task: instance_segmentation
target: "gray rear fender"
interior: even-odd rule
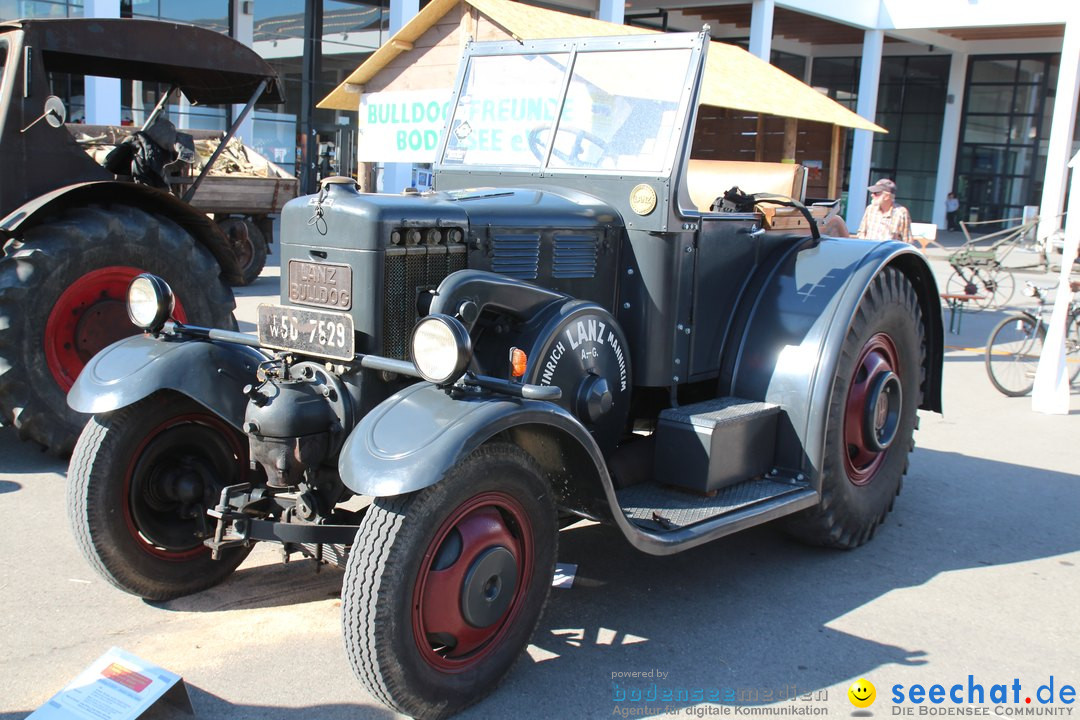
[[[393,395],[366,415],[349,436],[339,456],[339,473],[345,485],[356,494],[382,497],[411,493],[436,484],[456,463],[487,442],[501,439],[514,443],[531,455],[545,472],[564,508],[588,515],[605,510],[614,499],[613,486],[599,447],[581,423],[564,409],[547,402],[492,395],[455,397],[428,383],[416,383]]]
[[[68,405],[76,411],[89,414],[106,413],[131,405],[160,390],[173,390],[193,399],[238,429],[242,427],[247,400],[242,387],[256,381],[257,367],[268,358],[255,349],[242,345],[199,340],[172,341],[141,335],[129,337],[112,344],[93,357],[80,374],[68,394]]]
[[[869,243],[863,240],[824,239],[821,243],[792,248],[748,291],[753,302],[745,301],[736,336],[730,340],[737,343],[726,370],[729,393],[738,397],[775,403],[783,407],[785,420],[777,440],[777,466],[808,474],[818,484],[829,405],[842,345],[860,304],[875,277],[890,266],[902,272],[916,292],[921,310],[926,352],[920,409],[941,412],[941,368],[943,353],[943,327],[936,283],[926,260],[910,246],[899,242]]]

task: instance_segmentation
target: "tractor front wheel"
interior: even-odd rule
[[[551,488],[534,461],[519,448],[501,443],[482,447],[456,465],[438,484],[410,495],[376,499],[363,519],[349,558],[343,586],[343,628],[346,651],[355,674],[378,700],[415,718],[442,718],[471,705],[492,691],[524,649],[538,621],[552,581],[557,539],[556,511]]]
[[[222,488],[246,481],[248,473],[246,437],[217,416],[185,397],[165,390],[113,413],[92,416],[76,445],[68,475],[68,514],[77,543],[88,562],[105,580],[124,591],[149,600],[166,600],[200,591],[221,582],[244,560],[250,549],[238,546],[223,549],[221,558],[215,561],[203,541],[212,536],[214,521],[205,512],[217,504]]]

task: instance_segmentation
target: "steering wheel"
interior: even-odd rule
[[[559,160],[565,165],[573,167],[599,167],[599,161],[605,157],[608,144],[606,140],[584,129],[560,126],[556,135],[571,134],[572,142],[568,150],[562,150],[552,142],[551,156]],[[530,151],[539,162],[543,163],[547,155],[548,145],[544,140],[542,136],[550,130],[550,126],[537,126],[529,131],[527,138]],[[585,160],[586,152],[590,148],[600,151],[593,160]]]

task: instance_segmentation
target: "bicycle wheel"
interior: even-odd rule
[[[1080,312],[1070,315],[1066,336],[1066,360],[1070,381],[1070,383],[1075,383],[1080,373]]]
[[[947,280],[946,285],[946,293],[953,295],[977,295],[981,294],[981,285],[976,283],[976,277],[970,266],[962,268],[969,274],[962,274],[959,269],[954,270]]]
[[[985,350],[985,365],[990,381],[999,392],[1011,397],[1024,396],[1031,391],[1045,336],[1045,328],[1029,315],[1017,314],[1004,318],[992,331]]]
[[[997,266],[979,273],[978,278],[982,285],[981,294],[986,297],[985,301],[976,301],[981,307],[998,308],[1003,307],[1011,298],[1015,289],[1015,279],[1013,274],[1010,270]]]

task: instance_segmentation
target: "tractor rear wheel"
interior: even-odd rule
[[[907,469],[925,377],[923,373],[926,349],[920,304],[910,281],[899,270],[888,268],[876,276],[860,302],[843,343],[829,405],[823,463],[820,505],[787,518],[787,532],[807,543],[838,548],[854,548],[868,541],[891,509]]]
[[[126,288],[131,279],[144,271],[159,275],[171,285],[177,297],[175,318],[184,322],[234,330],[234,299],[212,254],[173,221],[129,206],[73,208],[52,220],[37,225],[5,244],[0,262],[0,422],[14,425],[20,438],[36,441],[56,455],[69,455],[88,417],[68,408],[65,395],[91,356],[113,342],[139,332],[126,315]]]

